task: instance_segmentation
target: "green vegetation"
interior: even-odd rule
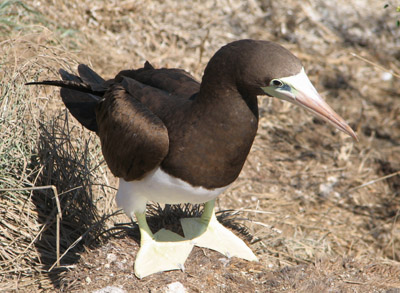
[[[400,12],[400,6],[397,6],[395,10],[396,12]],[[400,27],[400,20],[397,20],[396,23],[397,27]],[[385,9],[389,7],[390,5],[389,4],[385,4],[384,7]]]

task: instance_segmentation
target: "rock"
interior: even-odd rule
[[[174,282],[169,284],[168,283],[167,287],[164,292],[167,293],[186,293],[186,290],[182,283],[178,282]]]

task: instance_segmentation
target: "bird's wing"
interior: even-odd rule
[[[61,69],[62,81],[50,81],[34,82],[29,84],[42,84],[62,87],[61,94],[63,101],[74,117],[84,126],[90,130],[96,131],[101,140],[103,154],[108,165],[113,174],[128,181],[139,179],[160,164],[169,152],[169,139],[167,127],[163,122],[165,117],[174,118],[166,120],[174,122],[178,116],[174,111],[184,105],[190,103],[190,99],[199,91],[200,85],[192,76],[183,70],[175,69],[154,69],[147,61],[143,68],[136,70],[128,70],[122,71],[113,79],[106,81],[86,65],[78,65],[79,76],[71,74]]]
[[[169,124],[173,120],[179,119],[175,110],[190,103],[189,98],[199,91],[199,83],[183,70],[173,69],[154,69],[147,61],[144,68],[136,70],[128,70],[120,72],[114,79],[106,82],[109,86],[101,102],[96,109],[96,116],[99,136],[101,140],[103,153],[108,165],[115,176],[123,178],[128,181],[138,179],[161,163],[168,153],[169,149],[169,139],[167,127],[163,121],[168,120]]]
[[[98,128],[98,132],[101,142],[103,154],[108,165],[113,174],[128,181],[142,178],[147,173],[159,165],[168,153],[169,145],[168,131],[163,122],[151,111],[137,99],[130,94],[122,84],[113,84],[106,92],[103,100],[96,108],[96,117]],[[146,87],[137,82],[137,92]]]
[[[88,66],[84,64],[80,64],[78,67],[78,71],[80,79],[85,83],[89,85],[93,91],[104,91],[105,89],[105,82],[107,82],[89,67]]]
[[[66,71],[61,69],[59,71],[63,81],[59,81],[61,87],[60,94],[64,103],[74,117],[84,126],[90,130],[97,132],[98,129],[96,120],[95,109],[96,106],[101,99],[101,95],[103,95],[105,89],[102,85],[105,80],[101,80],[97,85],[95,82],[88,82],[88,78],[82,78],[69,73]],[[95,74],[89,67],[85,66],[87,68],[86,72],[92,72]],[[66,87],[66,83],[71,83],[70,88]],[[80,74],[84,69],[80,64]],[[87,91],[79,87],[83,86],[87,87]],[[90,73],[86,73],[87,75],[82,76],[86,76]]]
[[[115,80],[120,81],[124,76],[135,80],[141,83],[161,90],[165,92],[170,96],[184,99],[188,99],[198,92],[200,88],[200,83],[193,78],[189,73],[181,69],[167,69],[169,68],[154,69],[150,63],[146,62],[143,68],[136,70],[126,70],[122,71],[116,76]]]

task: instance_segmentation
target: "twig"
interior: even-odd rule
[[[92,226],[88,229],[71,244],[64,252],[59,258],[57,255],[57,260],[53,264],[48,271],[49,272],[53,271],[52,270],[56,265],[59,266],[58,264],[61,259],[73,248],[91,231],[93,230],[93,228],[98,226],[100,224],[98,223]],[[111,214],[110,217],[112,216]]]
[[[53,268],[57,265],[58,268],[59,264],[59,263],[62,257],[63,258],[69,251],[69,250],[76,246],[83,238],[85,235],[87,231],[85,233],[77,238],[64,252],[60,257],[57,254],[57,260],[53,264],[48,271],[49,272],[51,272]]]
[[[250,212],[254,213],[267,214],[276,214],[276,212],[273,212],[260,210],[246,209],[242,208],[242,209],[235,210],[238,212]]]
[[[375,67],[382,71],[387,72],[388,72],[394,76],[398,78],[400,78],[400,75],[396,73],[395,73],[391,70],[387,69],[380,65],[365,58],[355,53],[349,53],[353,56]]]
[[[400,175],[400,170],[398,171],[385,176],[375,179],[360,185],[355,187],[348,190],[348,192],[351,192],[356,190],[367,186],[378,182],[384,180],[388,179],[397,175]]]
[[[46,186],[27,187],[23,188],[10,188],[0,189],[0,192],[9,191],[18,191],[35,190],[50,189],[52,190],[55,197],[57,209],[56,224],[56,248],[57,262],[57,266],[60,266],[60,261],[59,263],[60,257],[60,222],[62,218],[62,214],[60,202],[58,197],[58,193],[57,188],[53,185],[48,185]],[[44,225],[37,235],[34,240],[36,240],[38,236],[42,233],[46,225]],[[25,249],[27,250],[30,246],[30,245]],[[33,243],[32,241],[31,244]]]
[[[60,224],[62,217],[62,212],[58,196],[58,194],[57,190],[55,186],[52,186],[52,187],[56,200],[57,211],[58,211],[56,218],[56,249],[57,265],[59,268],[60,264]]]
[[[353,284],[362,285],[367,284],[365,282],[361,282],[349,280],[342,280],[346,283]]]

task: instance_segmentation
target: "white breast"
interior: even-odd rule
[[[159,168],[157,168],[140,181],[132,181],[128,182],[120,178],[119,183],[119,188],[116,196],[116,200],[119,207],[124,209],[125,213],[129,216],[133,216],[133,213],[145,211],[147,201],[150,201],[167,204],[171,204],[190,203],[195,204],[207,202],[215,198],[229,187],[229,186],[213,189],[208,189],[201,187],[194,187],[182,180],[171,176],[166,173]]]

